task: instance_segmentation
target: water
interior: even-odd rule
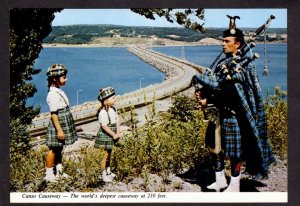
[[[117,96],[133,91],[151,84],[162,82],[165,76],[165,75],[153,67],[145,63],[134,55],[127,51],[126,48],[44,48],[41,52],[34,66],[43,70],[39,74],[34,76],[33,81],[37,88],[37,93],[28,101],[28,105],[41,105],[41,112],[45,112],[50,111],[46,102],[47,91],[48,92],[46,71],[49,66],[55,63],[65,64],[69,71],[67,76],[68,80],[67,84],[62,88],[68,96],[71,106],[77,105],[77,93],[78,95],[78,105],[88,101],[93,101],[97,100],[99,89],[104,87],[111,86],[115,88]]]
[[[268,94],[274,94],[274,87],[278,85],[283,90],[287,91],[287,44],[266,44],[266,50],[267,66],[269,70],[269,76],[262,76],[264,65],[265,60],[264,53],[264,44],[258,44],[253,50],[253,52],[257,53],[261,56],[255,62],[258,76],[259,80],[263,93],[264,97]],[[215,46],[184,46],[184,52],[182,52],[183,48],[181,47],[161,47],[153,48],[153,50],[172,56],[180,58],[184,58],[188,61],[202,66],[209,67],[210,65],[219,54],[221,51],[221,47],[217,45]],[[183,57],[182,54],[186,54]]]
[[[44,48],[41,53],[35,64],[35,68],[41,68],[43,72],[33,77],[33,81],[36,86],[38,91],[33,98],[28,100],[28,105],[41,106],[41,112],[45,112],[49,111],[48,106],[45,101],[47,93],[47,82],[46,71],[49,66],[55,63],[61,63],[66,65],[69,69],[67,85],[62,88],[66,93],[70,102],[70,106],[77,105],[77,93],[78,95],[78,105],[88,101],[93,101],[97,99],[99,89],[108,86],[112,86],[116,89],[117,95],[119,95],[139,89],[141,84],[142,87],[152,84],[162,82],[165,75],[153,67],[147,64],[134,55],[127,51],[126,48]],[[261,76],[264,65],[264,45],[256,45],[255,52],[259,53],[261,57],[256,61],[257,71],[264,94],[265,96],[268,90],[271,95],[275,86],[279,85],[283,90],[287,89],[287,44],[269,44],[267,47],[267,53],[269,73],[268,77]],[[221,50],[220,46],[184,46],[185,59],[196,64],[208,67]],[[182,47],[157,47],[152,49],[171,56],[182,58]]]

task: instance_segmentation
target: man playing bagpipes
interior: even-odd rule
[[[235,27],[235,19],[240,17],[233,17],[227,16],[231,19],[229,29],[223,32],[223,52],[226,56],[217,63],[214,72],[208,70],[201,74],[193,76],[192,83],[196,89],[195,94],[201,106],[211,121],[208,128],[206,139],[206,143],[211,153],[216,177],[216,181],[206,188],[218,191],[225,188],[224,192],[240,192],[240,171],[243,161],[246,165],[246,172],[254,177],[255,180],[261,180],[268,177],[268,166],[275,161],[267,134],[267,125],[262,94],[253,60],[259,56],[256,54],[251,55],[253,45],[245,44],[243,32]],[[224,156],[229,157],[231,165],[231,174],[229,187],[227,183],[224,172]],[[275,17],[271,16],[267,23]],[[209,132],[212,128],[213,132]]]

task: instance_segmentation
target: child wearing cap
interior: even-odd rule
[[[61,177],[67,178],[69,176],[63,172],[62,163],[62,152],[64,145],[69,145],[74,143],[77,139],[77,134],[75,128],[73,117],[70,111],[68,98],[61,88],[61,87],[65,85],[67,81],[66,74],[67,74],[67,70],[65,66],[61,64],[54,64],[48,68],[47,72],[48,80],[48,94],[46,100],[48,105],[50,109],[51,117],[47,130],[46,139],[46,145],[48,146],[49,150],[46,156],[46,175],[44,179],[51,182],[56,180],[56,178]],[[55,176],[54,171],[56,174]]]
[[[116,109],[114,107],[115,101],[116,103],[115,91],[112,87],[108,87],[100,90],[100,95],[99,93],[98,99],[101,103],[98,116],[98,120],[100,124],[100,127],[95,140],[95,148],[105,148],[105,154],[101,164],[102,176],[102,180],[105,182],[111,182],[115,176],[110,170],[110,159],[113,147],[115,142],[122,137],[122,133],[118,132],[118,117]]]

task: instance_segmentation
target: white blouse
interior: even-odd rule
[[[117,113],[113,108],[109,108],[108,112],[107,113],[105,109],[102,109],[99,113],[98,118],[98,122],[99,120],[100,125],[108,125],[109,123],[109,118],[110,116],[110,122],[111,120],[110,124],[114,124],[117,123],[118,119],[118,117]],[[109,117],[108,116],[109,114]]]
[[[65,93],[59,88],[54,87],[50,87],[46,100],[48,105],[50,109],[50,112],[54,112],[60,109],[62,109],[68,106],[69,106],[69,101]]]

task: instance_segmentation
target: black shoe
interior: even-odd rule
[[[193,177],[193,176],[196,171],[195,169],[190,168],[190,169],[183,173],[177,174],[175,175],[177,176],[184,179]]]
[[[208,185],[214,182],[215,180],[214,171],[206,168],[199,168],[195,169],[190,169],[186,172],[181,174],[177,174],[177,176],[183,179],[188,182],[193,183],[195,183],[203,185]]]

